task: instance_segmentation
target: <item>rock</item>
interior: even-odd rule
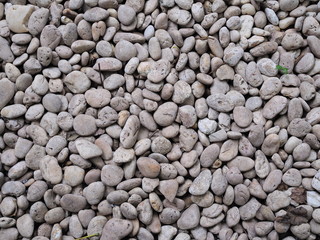
[[[296,226],[291,226],[290,229],[293,234],[300,239],[307,239],[310,235],[311,234],[310,231],[310,225],[308,223],[304,223]]]
[[[62,178],[62,170],[58,163],[57,159],[51,156],[47,155],[48,156],[43,157],[39,163],[39,167],[43,178],[51,184],[57,184],[61,182]]]
[[[35,36],[39,34],[42,31],[46,24],[49,18],[49,9],[45,8],[41,8],[36,10],[31,14],[31,15],[28,21],[28,25],[27,26],[28,30],[31,34]]]
[[[178,228],[181,229],[185,230],[192,229],[198,226],[198,225],[200,221],[200,212],[199,207],[195,204],[193,204],[182,213],[180,218],[178,219],[177,224]]]
[[[4,183],[1,188],[1,192],[5,195],[13,196],[18,197],[25,193],[26,188],[25,187],[21,182],[17,181],[8,181]]]
[[[318,47],[317,49],[318,44],[320,44],[320,39],[318,37],[314,36],[308,36],[307,38],[307,42],[310,49],[313,54],[316,58],[320,58],[320,51]]]
[[[279,45],[275,42],[264,42],[255,47],[250,50],[250,53],[255,57],[259,57],[264,56],[269,54],[273,54],[276,50],[278,46]]]
[[[87,203],[86,199],[82,196],[73,194],[67,194],[61,197],[60,203],[61,207],[65,210],[76,213],[85,208],[87,204]]]
[[[296,187],[300,186],[300,185],[302,181],[302,177],[299,170],[292,168],[291,168],[283,174],[282,181],[289,186]]]
[[[90,205],[95,205],[99,203],[101,201],[105,194],[105,187],[103,183],[101,182],[92,182],[94,183],[90,183],[85,189],[84,187],[84,195],[87,201]]]
[[[24,105],[20,104],[12,104],[14,105],[9,105],[5,107],[2,108],[1,112],[1,116],[4,118],[9,118],[7,119],[15,118],[19,117],[25,114],[27,110],[27,109]]]
[[[251,124],[253,117],[253,115],[251,111],[245,107],[240,106],[236,106],[233,110],[233,114],[234,120],[239,127],[243,127],[243,128],[247,127]]]
[[[113,157],[113,161],[120,164],[121,163],[126,163],[130,162],[135,158],[134,151],[133,149],[126,149],[122,147],[119,147],[114,153]]]
[[[159,190],[163,195],[163,196],[171,202],[173,201],[176,196],[178,189],[179,184],[178,183],[176,180],[161,180],[158,188]]]
[[[285,34],[281,42],[281,45],[287,50],[293,50],[301,48],[304,44],[304,40],[300,34],[294,32],[290,32],[290,33]]]
[[[226,48],[225,47],[224,53],[223,60],[229,65],[233,67],[236,66],[242,57],[244,53],[244,51],[241,47],[237,47],[231,44]]]
[[[300,118],[296,118],[291,121],[287,129],[288,133],[293,136],[298,137],[303,137],[308,134],[311,130],[311,125],[306,121]]]
[[[87,90],[88,90],[91,84],[90,80],[89,79],[83,72],[78,71],[74,71],[70,73],[65,77],[64,82],[70,91],[74,93],[83,93]]]
[[[295,71],[298,73],[306,73],[308,72],[314,67],[315,63],[315,59],[313,54],[311,53],[306,53],[300,60],[296,65],[295,67]]]
[[[24,237],[28,238],[32,236],[33,235],[34,227],[34,222],[31,217],[30,214],[24,214],[24,215],[18,218],[16,223],[17,225],[18,232]]]
[[[185,10],[179,9],[178,7],[174,7],[174,8],[169,9],[168,14],[168,18],[173,22],[179,25],[185,25],[191,20],[191,16],[190,12],[189,12]]]
[[[269,134],[265,139],[261,147],[262,152],[267,156],[271,156],[275,153],[277,153],[280,147],[280,137],[276,134]]]
[[[101,236],[101,240],[105,240],[122,239],[128,235],[130,234],[133,229],[133,226],[131,222],[127,220],[119,219],[109,219],[103,228],[102,234]]]
[[[0,80],[0,110],[1,110],[7,105],[14,95],[15,92],[14,87],[14,83],[9,80],[5,78]],[[1,43],[0,46],[2,45]]]
[[[177,115],[178,110],[178,106],[175,103],[171,102],[167,102],[162,104],[161,104],[155,112],[153,116],[156,123],[163,127],[171,125],[174,121]]]
[[[220,93],[215,93],[217,94],[211,95],[206,99],[208,106],[215,110],[219,112],[229,112],[233,110],[234,106],[234,104],[230,98],[225,95]]]
[[[115,56],[118,60],[123,61],[127,61],[136,56],[137,55],[137,51],[134,45],[130,42],[126,40],[121,40],[116,44],[115,48],[114,53],[115,51]]]
[[[108,18],[109,14],[109,12],[105,9],[98,7],[93,7],[93,8],[86,10],[83,16],[86,21],[92,22],[96,22],[104,20]]]
[[[251,219],[254,218],[257,212],[261,206],[261,204],[260,202],[255,199],[257,198],[251,198],[247,203],[239,208],[240,216],[242,220],[246,221]]]
[[[95,46],[96,45],[94,41],[86,40],[75,40],[71,45],[71,47],[72,51],[79,54],[84,52],[92,50]]]
[[[89,142],[88,140],[82,139],[77,139],[75,143],[75,145],[81,157],[85,158],[83,159],[88,159],[100,156],[101,154],[102,156],[102,151],[98,146],[93,143]]]
[[[189,189],[189,192],[193,195],[202,195],[206,193],[210,187],[211,183],[212,176],[210,170],[206,169],[207,170],[202,171],[194,180],[192,184]]]
[[[287,105],[288,101],[285,97],[279,96],[274,96],[266,103],[263,109],[263,116],[268,119],[271,119],[278,115]]]
[[[48,184],[47,186],[46,182],[38,180],[39,181],[35,181],[28,189],[27,196],[28,201],[33,202],[39,201],[44,195],[48,188]]]
[[[70,185],[68,186],[74,187],[82,183],[84,178],[85,172],[84,170],[77,166],[69,166],[64,169],[64,175],[63,179],[64,183]]]
[[[121,69],[122,68],[122,64],[121,61],[115,58],[108,57],[106,58],[101,58],[97,59],[96,63],[93,67],[94,70],[105,71],[117,71]]]
[[[283,192],[281,191],[276,190],[269,194],[266,201],[268,206],[270,207],[272,211],[277,211],[282,208],[289,206],[290,202],[290,198],[286,192]]]
[[[268,193],[269,192],[273,192],[278,187],[281,182],[282,178],[282,172],[280,170],[276,169],[276,170],[271,171],[265,180],[265,182],[263,184],[263,190]]]
[[[14,56],[12,51],[9,45],[9,43],[5,38],[1,37],[0,38],[0,59],[2,59],[4,61],[9,62],[13,62],[14,60]]]
[[[214,194],[219,196],[224,194],[223,193],[226,191],[228,184],[226,177],[223,174],[221,170],[222,169],[217,169],[212,175],[211,189]]]
[[[118,17],[120,22],[125,25],[129,25],[133,23],[136,17],[136,13],[132,6],[130,6],[126,4],[124,5],[120,5],[118,9]]]
[[[124,148],[129,148],[133,147],[136,142],[138,135],[140,127],[140,122],[138,117],[133,115],[128,118],[125,125],[120,133],[120,141],[122,144]]]
[[[28,21],[31,15],[34,10],[34,6],[30,5],[25,5],[27,6],[21,5],[13,5],[7,9],[6,14],[6,20],[11,31],[15,32],[16,33],[21,33],[28,32],[28,28],[27,27]]]
[[[101,173],[101,181],[108,186],[114,186],[118,185],[121,181],[124,175],[124,173],[123,169],[118,166],[114,165],[106,165],[102,168]]]
[[[316,175],[313,177],[312,182],[312,187],[318,191],[320,191],[320,171],[318,171]]]
[[[46,25],[43,29],[40,36],[40,42],[41,46],[51,48],[52,50],[56,48],[59,44],[61,39],[61,33],[58,28],[57,28],[53,25]]]

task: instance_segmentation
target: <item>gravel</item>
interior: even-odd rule
[[[215,0],[211,1],[177,0],[103,0],[35,1],[0,1],[0,239],[70,240],[92,235],[90,239],[114,240],[123,239],[137,240],[238,239],[317,239],[320,233],[320,162],[318,158],[320,147],[320,49],[320,4],[316,1]]]

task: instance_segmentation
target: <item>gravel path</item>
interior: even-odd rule
[[[320,232],[320,3],[316,0],[70,0],[0,0],[0,240],[72,240],[84,237],[93,240],[192,240],[270,240],[319,239]]]

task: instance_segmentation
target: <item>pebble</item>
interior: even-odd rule
[[[57,159],[51,156],[47,155],[48,156],[43,157],[39,163],[39,167],[43,178],[51,184],[57,184],[61,182],[62,178],[62,170],[58,163]]]
[[[92,143],[87,140],[83,139],[79,139],[75,141],[75,146],[79,153],[81,157],[85,158],[83,159],[88,159],[100,156],[101,154],[102,156],[102,151],[98,146],[93,143]]]
[[[31,5],[26,6],[20,5],[12,5],[11,7],[7,9],[6,14],[6,20],[11,31],[12,31],[16,33],[21,33],[28,32],[28,28],[27,27],[30,16],[34,10],[34,7]]]
[[[196,228],[194,227],[198,226],[200,219],[200,212],[199,208],[196,204],[192,204],[190,207],[184,210],[177,222],[177,225],[179,228],[184,230],[189,229]]]
[[[64,82],[70,91],[74,93],[83,93],[87,90],[88,90],[91,84],[90,80],[89,79],[83,72],[78,71],[74,71],[70,73],[65,77]]]
[[[60,204],[63,209],[72,212],[78,212],[83,209],[84,209],[87,203],[86,199],[82,196],[73,194],[67,194],[61,197]]]
[[[210,187],[211,183],[212,176],[210,171],[208,170],[204,170],[196,177],[189,189],[189,192],[193,195],[202,195],[206,193]]]
[[[262,1],[234,0],[230,1],[134,0],[121,1],[109,0],[72,0],[68,2],[40,0],[40,1],[0,3],[0,57],[3,63],[3,70],[0,74],[0,158],[1,164],[0,235],[7,239],[72,239],[99,233],[94,239],[269,239],[288,238],[311,239],[319,235],[319,164],[317,158],[320,119],[318,97],[319,49],[317,4],[313,1]],[[296,209],[305,208],[308,216],[297,224],[288,224],[278,220],[291,214]]]

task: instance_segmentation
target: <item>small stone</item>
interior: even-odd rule
[[[301,48],[304,44],[304,40],[300,34],[294,32],[290,32],[290,33],[285,34],[281,42],[281,45],[287,50],[293,50]]]
[[[253,117],[253,115],[251,111],[245,107],[240,106],[236,106],[233,111],[234,120],[239,127],[243,127],[244,128],[250,125],[252,121]]]
[[[162,104],[161,104],[155,112],[153,116],[156,123],[163,127],[171,125],[174,121],[177,115],[178,111],[178,107],[175,103],[171,102],[167,102]]]
[[[1,188],[1,192],[5,195],[13,196],[18,197],[25,193],[26,188],[25,187],[21,182],[17,181],[8,181],[4,183]]]
[[[82,183],[84,178],[85,172],[83,169],[77,166],[69,166],[64,169],[64,175],[63,179],[64,183],[70,185],[68,186],[74,187]]]
[[[103,71],[112,71],[112,72],[120,70],[122,68],[122,64],[121,61],[115,58],[108,57],[106,58],[101,58],[97,59],[96,63],[93,67],[94,70]]]
[[[71,194],[67,194],[61,197],[60,203],[61,207],[65,210],[76,213],[85,208],[87,204],[87,203],[86,199],[83,196],[79,195]]]
[[[51,184],[57,184],[61,182],[62,178],[62,170],[58,163],[57,159],[51,156],[46,155],[48,156],[43,157],[39,163],[39,167],[43,178]]]
[[[74,71],[70,73],[65,77],[64,82],[70,91],[74,93],[83,93],[87,90],[88,90],[91,84],[90,80],[89,79],[83,72],[78,71]]]
[[[105,195],[105,185],[101,182],[97,182],[99,181],[91,183],[83,190],[83,192],[85,197],[87,201],[90,205],[94,205],[98,204],[102,200]]]
[[[84,16],[83,16],[86,21],[93,22],[97,22],[103,20],[104,20],[109,17],[109,12],[105,9],[99,7],[95,7],[85,11]]]
[[[114,49],[115,55],[115,56],[118,60],[123,61],[127,61],[136,56],[137,55],[137,51],[134,45],[130,42],[126,40],[120,40],[115,46],[115,51]]]
[[[113,157],[113,161],[120,164],[121,163],[126,163],[130,162],[135,158],[135,154],[133,149],[128,149],[121,147],[119,147],[114,153]]]
[[[85,158],[83,159],[88,159],[100,156],[101,154],[102,156],[102,151],[98,146],[93,143],[89,142],[88,140],[82,139],[77,139],[75,143],[75,145],[81,157]]]
[[[14,83],[7,79],[4,79],[0,80],[0,111],[3,107],[7,106],[6,105],[11,99],[14,95],[15,91],[14,90]]]
[[[51,48],[52,50],[56,48],[59,44],[61,39],[61,33],[58,28],[57,28],[53,25],[46,25],[43,29],[40,36],[40,40],[41,46]]]
[[[308,122],[303,119],[300,118],[296,118],[291,121],[287,129],[288,133],[293,136],[298,137],[303,137],[308,134],[311,130],[311,126]]]
[[[117,186],[121,181],[123,179],[124,173],[123,169],[118,166],[114,165],[106,165],[102,168],[101,173],[101,181],[108,186]]]
[[[6,14],[6,20],[11,31],[15,32],[16,33],[21,33],[28,32],[28,28],[27,27],[28,21],[31,15],[34,10],[34,6],[30,5],[25,5],[27,6],[21,5],[12,5],[11,7],[7,9]]]
[[[192,229],[198,226],[198,225],[200,221],[200,212],[199,208],[196,204],[192,204],[190,207],[185,210],[184,211],[181,215],[181,216],[177,222],[177,225],[179,229],[185,230]]]
[[[271,119],[278,115],[287,105],[288,101],[287,98],[286,98],[282,96],[274,96],[266,103],[263,109],[263,116],[268,119]]]
[[[45,8],[41,8],[36,10],[31,14],[31,15],[29,19],[27,27],[29,32],[33,35],[35,36],[41,33],[47,22],[49,17],[49,9]]]
[[[120,22],[125,25],[129,25],[133,23],[136,17],[136,13],[134,9],[130,6],[126,4],[124,5],[120,5],[118,9],[118,17]]]
[[[313,177],[312,182],[312,187],[318,191],[320,192],[320,171],[318,171],[316,175]]]
[[[21,104],[15,104],[7,106],[3,108],[2,107],[1,114],[2,117],[11,119],[12,118],[16,118],[21,116],[25,114],[27,110],[25,106]]]
[[[281,191],[276,190],[269,194],[266,201],[268,206],[270,207],[272,211],[277,211],[282,208],[289,206],[290,202],[290,198],[286,192],[283,192]]]
[[[125,125],[122,130],[120,134],[120,141],[125,148],[129,148],[133,147],[136,142],[138,135],[140,127],[140,122],[138,117],[134,115],[131,115],[127,120]]]
[[[302,179],[302,177],[299,170],[292,168],[291,168],[283,174],[282,181],[289,186],[293,187],[297,187],[301,185]]]
[[[88,136],[93,134],[96,132],[97,128],[95,121],[95,118],[89,115],[81,114],[80,114],[76,116],[73,121],[73,127],[76,133],[80,135],[81,136]]]
[[[313,54],[311,53],[306,53],[300,60],[296,65],[295,67],[295,71],[298,73],[306,73],[308,72],[314,67],[315,63],[315,59]]]
[[[266,192],[272,192],[278,187],[281,182],[282,178],[282,172],[280,170],[276,169],[276,170],[271,171],[268,176],[265,180],[264,184],[263,185],[263,190]]]
[[[158,188],[159,190],[163,195],[163,196],[171,202],[173,201],[176,196],[178,189],[179,184],[178,183],[176,180],[161,180]]]
[[[209,190],[211,183],[212,176],[210,170],[206,169],[207,170],[202,171],[194,180],[192,184],[189,189],[189,192],[193,195],[202,195],[206,193]]]
[[[17,228],[20,234],[24,237],[29,238],[33,235],[34,227],[34,222],[31,217],[30,214],[24,214],[24,215],[18,218],[17,221]]]
[[[217,93],[213,95],[211,95],[206,99],[208,106],[219,112],[229,112],[233,110],[234,106],[234,104],[230,98],[225,95],[221,93]]]

